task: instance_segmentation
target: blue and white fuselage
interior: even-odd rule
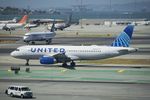
[[[98,46],[92,45],[94,46],[66,46],[54,45],[56,46],[44,45],[45,46],[41,45],[35,46],[30,45],[28,46],[24,46],[17,48],[13,53],[12,51],[11,56],[12,56],[16,58],[25,59],[38,59],[43,56],[52,56],[56,54],[64,54],[68,56],[69,57],[74,57],[73,60],[90,60],[101,59],[113,57],[126,54],[133,52],[134,52],[138,49],[133,48],[121,47],[102,46]]]

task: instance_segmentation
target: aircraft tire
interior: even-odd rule
[[[75,67],[76,66],[75,62],[72,61],[70,64],[71,67]]]

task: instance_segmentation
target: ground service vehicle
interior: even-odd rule
[[[28,97],[32,98],[33,97],[33,93],[32,92],[29,88],[30,87],[24,86],[18,86],[12,85],[8,87],[8,90],[7,88],[5,92],[8,96],[9,95],[12,97],[17,96],[23,98]]]

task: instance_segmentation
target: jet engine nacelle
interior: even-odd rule
[[[50,57],[44,56],[40,58],[40,63],[43,64],[52,64],[56,63],[56,59],[54,57]]]

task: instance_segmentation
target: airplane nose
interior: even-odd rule
[[[15,52],[13,50],[13,53],[12,51],[10,55],[13,57],[15,57]]]
[[[10,55],[13,56],[13,52],[11,52]]]
[[[20,58],[22,56],[18,51],[14,51],[10,53],[10,57],[11,56],[15,58]]]

